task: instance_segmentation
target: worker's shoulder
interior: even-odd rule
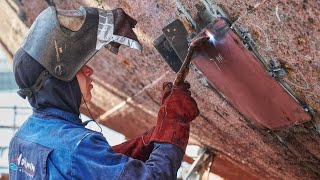
[[[82,126],[59,119],[44,119],[31,117],[20,127],[15,136],[16,136],[27,141],[43,145],[54,150],[68,152],[72,152],[77,146],[80,141],[87,136],[95,132]]]

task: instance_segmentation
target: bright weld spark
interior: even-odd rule
[[[209,41],[215,45],[216,45],[217,41],[214,37],[214,35],[210,33],[210,31],[206,29],[205,32],[206,35],[210,38]]]

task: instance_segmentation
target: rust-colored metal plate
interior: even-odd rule
[[[207,79],[225,98],[228,101],[244,115],[258,126],[272,129],[276,129],[286,127],[302,122],[311,120],[310,115],[304,111],[302,107],[288,94],[276,80],[267,73],[265,69],[250,51],[245,48],[239,38],[233,31],[229,30],[224,38],[214,45],[210,44],[205,45],[204,49],[200,51],[199,55],[195,56],[192,63],[202,72]],[[222,20],[218,20],[214,25],[221,26],[221,23],[226,23]]]

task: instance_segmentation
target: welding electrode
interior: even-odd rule
[[[178,72],[173,84],[177,86],[182,84],[185,80],[187,75],[188,75],[189,71],[189,67],[191,60],[191,58],[196,47],[197,47],[203,44],[209,40],[211,38],[206,35],[205,35],[198,37],[191,41],[188,48],[187,54],[183,63],[179,71]]]
[[[179,71],[178,72],[174,82],[174,85],[179,85],[184,82],[189,71],[189,67],[191,60],[193,54],[196,48],[202,45],[208,41],[209,40],[215,44],[218,41],[222,40],[226,35],[230,29],[229,24],[225,24],[217,25],[214,23],[210,23],[205,29],[203,34],[201,36],[197,37],[191,41],[188,48],[187,55]]]

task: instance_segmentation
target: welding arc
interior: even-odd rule
[[[189,45],[188,49],[187,54],[183,63],[179,71],[178,72],[173,84],[176,86],[178,86],[182,84],[185,80],[189,72],[189,64],[190,66],[192,56],[196,48],[208,41],[210,39],[208,36],[204,35],[194,39],[194,41],[193,39]]]

